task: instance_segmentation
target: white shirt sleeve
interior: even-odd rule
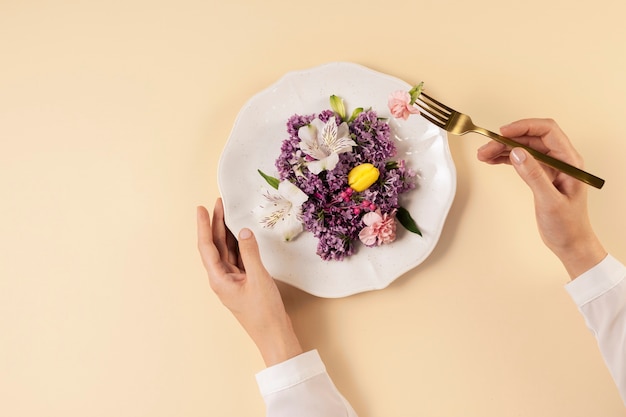
[[[265,369],[256,375],[257,383],[266,405],[267,417],[358,417],[350,405],[339,392],[328,375],[317,350],[311,350],[286,361]]]
[[[596,337],[603,358],[617,386],[623,401],[626,405],[626,267],[609,254],[603,261],[566,285],[566,289],[584,316],[587,326]]]

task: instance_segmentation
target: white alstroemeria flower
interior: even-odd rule
[[[308,169],[316,175],[325,170],[333,170],[337,164],[339,159],[338,154],[351,151],[353,146],[357,145],[350,137],[349,129],[347,123],[343,122],[337,127],[335,117],[331,117],[326,124],[317,118],[307,125],[300,128],[297,134],[301,140],[300,145],[300,149],[307,155],[316,160],[307,162]]]
[[[274,229],[281,235],[284,241],[290,241],[303,231],[302,212],[302,204],[308,200],[308,196],[296,186],[289,181],[285,180],[279,183],[278,190],[278,195],[267,192],[264,196],[266,201],[255,211],[259,214],[261,224],[266,228]]]

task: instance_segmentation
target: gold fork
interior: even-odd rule
[[[437,126],[455,135],[463,135],[470,132],[479,133],[505,145],[512,147],[521,147],[530,153],[533,157],[539,161],[571,176],[596,188],[601,189],[604,184],[604,180],[591,174],[562,161],[542,153],[534,149],[480,127],[476,126],[468,115],[461,113],[445,105],[422,92],[415,102],[420,108],[422,116]]]

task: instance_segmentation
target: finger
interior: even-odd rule
[[[557,124],[551,119],[528,118],[530,119],[522,119],[501,127],[500,130],[505,137],[515,138],[524,136],[537,137],[543,136],[552,131],[557,129],[560,130]]]
[[[524,149],[518,148],[514,148],[511,152],[510,157],[512,164],[519,175],[531,189],[536,200],[546,201],[546,199],[556,197],[559,193],[553,184],[547,173],[538,161],[533,158]]]
[[[580,164],[582,161],[579,155],[572,145],[569,139],[555,121],[551,119],[523,119],[502,127],[501,130],[502,135],[512,138],[521,143],[526,144],[542,152],[571,163],[576,163]]]
[[[238,242],[228,227],[225,226],[223,201],[220,197],[216,203],[219,207],[217,207],[217,217],[214,217],[214,225],[218,221],[224,226],[225,232],[226,254],[226,261],[232,265],[239,266],[239,261],[238,263],[239,255]]]
[[[213,242],[210,217],[206,208],[202,206],[197,206],[197,244],[204,266],[207,271],[212,270],[214,264],[220,260],[219,254]]]
[[[250,229],[244,228],[239,232],[239,248],[241,256],[241,260],[249,277],[258,277],[269,276],[269,275],[262,262],[256,238]]]
[[[240,260],[238,242],[228,227],[226,230],[227,237],[226,241],[228,252],[228,262],[232,264],[237,266],[238,268],[242,269]]]
[[[506,162],[501,160],[503,156],[508,161],[508,156],[509,150],[506,146],[498,142],[491,141],[480,147],[477,151],[477,157],[480,161],[492,164]]]
[[[507,151],[507,153],[493,158],[489,160],[483,161],[484,162],[490,165],[498,165],[502,164],[509,165],[511,164],[509,153]]]
[[[221,258],[226,264],[237,266],[237,243],[229,229],[227,229],[224,220],[224,212],[222,199],[218,198],[215,203],[213,215],[213,240],[219,252]]]
[[[197,211],[198,235],[198,247],[203,264],[207,272],[209,281],[211,287],[218,295],[223,294],[225,290],[232,288],[232,285],[245,280],[245,276],[238,274],[236,268],[224,263],[217,248],[214,243],[210,217],[206,207],[198,206]]]

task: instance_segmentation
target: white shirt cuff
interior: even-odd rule
[[[609,254],[598,264],[567,284],[566,289],[571,297],[579,308],[591,301],[602,295],[620,283],[626,275],[626,267]]]
[[[326,369],[317,350],[311,350],[288,360],[272,366],[263,370],[256,374],[256,379],[262,396],[265,397],[273,393],[289,388],[315,376],[326,373]]]

